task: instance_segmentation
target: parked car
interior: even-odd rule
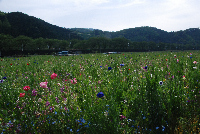
[[[58,56],[68,56],[68,51],[60,51],[62,52],[58,52]]]

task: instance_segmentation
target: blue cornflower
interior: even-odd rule
[[[97,95],[98,98],[100,98],[104,96],[103,92],[99,92]]]
[[[87,127],[89,127],[89,125],[84,126]]]
[[[111,70],[113,68],[109,67],[108,66],[108,70]]]
[[[156,129],[159,129],[159,127],[156,127]]]
[[[124,66],[124,64],[120,64],[120,66]]]
[[[87,122],[83,119],[80,121],[83,123]]]
[[[7,79],[7,77],[3,77],[3,79]]]
[[[164,125],[163,127],[162,125],[162,131],[166,130],[165,129]]]

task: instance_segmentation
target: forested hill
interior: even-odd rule
[[[0,34],[2,33],[4,34],[8,34],[14,37],[16,37],[22,35],[30,37],[34,39],[34,38],[38,38],[43,37],[41,38],[57,39],[61,40],[78,39],[82,39],[82,38],[69,29],[59,27],[55,25],[50,24],[40,19],[20,12],[16,12],[6,13],[0,12]]]
[[[119,31],[115,32],[101,31],[103,30],[94,29],[74,28],[70,29],[73,30],[74,30],[74,32],[82,36],[82,38],[86,39],[86,40],[92,37],[104,37],[113,39],[114,38],[125,38],[133,42],[141,42],[145,41],[147,42],[151,42],[160,43],[158,42],[167,43],[186,44],[200,44],[200,29],[198,28],[193,28],[187,29],[183,31],[169,32],[159,29],[152,27],[144,26],[146,27],[139,27],[126,29]]]
[[[31,16],[25,14],[20,12],[16,12],[6,13],[0,12],[0,34],[8,34],[14,37],[21,35],[27,36],[33,38],[33,39],[42,37],[43,38],[53,39],[66,40],[78,39],[81,40],[83,39],[86,40],[90,39],[92,37],[103,37],[109,39],[121,38],[125,38],[133,42],[151,42],[160,43],[160,42],[164,43],[187,44],[193,45],[198,44],[200,44],[200,29],[198,28],[191,28],[183,31],[171,32],[163,31],[163,30],[152,27],[144,26],[146,27],[139,27],[121,30],[122,31],[112,32],[99,30],[90,28],[91,29],[83,28],[64,28],[53,25],[46,22],[45,21],[35,17]]]

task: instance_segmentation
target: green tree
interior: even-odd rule
[[[32,39],[29,37],[22,35],[19,36],[14,39],[15,41],[15,45],[13,45],[15,51],[16,50],[23,50],[21,51],[26,50],[30,50],[31,48]]]
[[[14,38],[10,35],[0,34],[0,50],[8,51],[9,50],[14,50],[13,46],[14,42]]]

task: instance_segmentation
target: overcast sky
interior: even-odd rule
[[[155,27],[169,32],[174,31],[184,30],[190,28],[196,28],[200,27],[200,0],[0,0],[0,10],[3,12],[15,12],[17,11],[25,13],[31,16],[34,16],[54,25],[67,28],[90,28],[99,29],[105,31],[117,31],[125,29],[138,27],[145,26]]]

